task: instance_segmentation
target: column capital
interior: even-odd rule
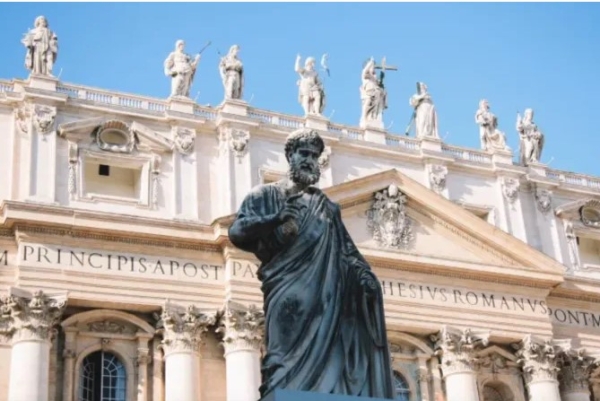
[[[477,361],[476,352],[482,347],[487,346],[489,339],[489,332],[481,331],[476,332],[470,329],[458,330],[444,326],[438,334],[434,335],[432,339],[435,343],[436,355],[441,356],[442,364],[442,370],[444,377],[457,373],[475,372],[477,368]]]
[[[560,369],[557,365],[557,353],[564,349],[567,349],[571,346],[564,341],[558,341],[551,339],[540,339],[536,338],[531,335],[527,335],[521,342],[512,346],[517,350],[516,355],[518,359],[517,361],[522,367],[526,383],[528,384],[539,381],[557,381],[557,374]]]
[[[67,299],[66,295],[62,295],[50,296],[42,291],[29,292],[15,288],[11,288],[8,295],[0,299],[0,335],[14,343],[22,341],[50,341],[54,332],[54,327],[59,321],[66,307]]]
[[[590,379],[592,372],[598,365],[600,361],[588,355],[584,348],[573,350],[568,350],[560,353],[557,364],[560,369],[559,377],[561,394],[588,392],[589,394]]]
[[[185,308],[179,305],[174,304],[167,300],[163,306],[158,325],[162,329],[163,335],[162,345],[166,356],[173,353],[182,352],[188,352],[197,353],[202,342],[202,337],[209,327],[214,325],[216,321],[216,317],[214,313],[205,313],[198,310],[191,304]]]
[[[253,305],[247,307],[230,301],[226,303],[222,313],[217,330],[218,333],[222,333],[224,339],[222,339],[226,354],[232,352],[242,350],[260,351],[264,333],[264,314],[263,310]]]

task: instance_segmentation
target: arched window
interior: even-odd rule
[[[82,363],[80,373],[79,394],[78,401],[126,401],[126,371],[122,362],[112,353],[101,351],[97,351],[85,357]]]
[[[394,378],[396,395],[395,400],[404,401],[410,401],[410,390],[407,382],[405,378],[398,372],[394,371]]]

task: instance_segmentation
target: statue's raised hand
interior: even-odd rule
[[[287,198],[283,208],[282,208],[278,214],[278,220],[280,223],[284,223],[290,220],[299,220],[301,210],[306,206],[300,204],[295,201],[299,199],[304,195],[300,192]]]

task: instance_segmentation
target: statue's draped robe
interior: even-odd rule
[[[311,187],[299,201],[306,205],[298,222],[298,237],[286,246],[280,230],[260,238],[231,239],[235,245],[256,255],[262,262],[258,272],[264,294],[266,354],[262,363],[262,384],[260,391],[263,397],[275,388],[393,399],[394,393],[385,325],[382,293],[379,284],[373,296],[367,296],[359,283],[360,273],[374,278],[368,265],[355,246],[342,222],[339,206],[328,199],[322,191]],[[237,219],[260,219],[279,212],[285,204],[284,190],[276,183],[255,188],[241,206]]]
[[[416,136],[417,138],[428,137],[439,138],[437,113],[434,105],[430,97],[428,96],[420,102],[416,109],[415,122]]]

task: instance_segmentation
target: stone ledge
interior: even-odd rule
[[[260,399],[260,401],[389,401],[389,400],[378,398],[363,397],[333,394],[326,394],[320,393],[299,391],[275,389],[265,397]]]

